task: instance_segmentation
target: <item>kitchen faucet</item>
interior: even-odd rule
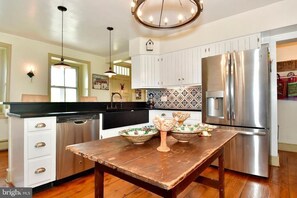
[[[114,95],[119,95],[121,100],[122,100],[122,97],[120,93],[118,92],[112,92],[111,97],[111,104],[110,108],[113,109],[113,108],[117,108],[115,104],[115,107],[113,107],[113,99]],[[121,105],[122,107],[122,102]]]

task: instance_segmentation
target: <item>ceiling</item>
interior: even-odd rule
[[[112,54],[117,54],[127,52],[129,47],[129,39],[141,36],[148,37],[161,37],[196,26],[214,21],[223,18],[280,1],[281,0],[204,0],[204,10],[196,21],[186,27],[172,30],[154,30],[144,27],[136,22],[132,16],[130,11],[130,0],[0,0],[0,32],[3,32],[45,42],[57,45],[61,45],[61,13],[56,6],[63,5],[68,9],[64,14],[64,47],[75,49],[105,57],[109,55],[109,33],[106,28],[109,26],[115,27],[112,33],[113,43],[113,50]]]

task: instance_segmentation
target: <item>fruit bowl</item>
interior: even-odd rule
[[[120,135],[123,137],[124,137],[129,141],[134,144],[143,144],[147,141],[151,139],[152,137],[158,133],[158,130],[152,127],[145,127],[141,128],[131,128],[120,131],[119,134]]]
[[[199,124],[192,125],[186,124],[182,124],[182,125],[174,127],[171,132],[171,136],[173,137],[180,142],[188,142],[193,138],[197,136],[201,133],[202,130],[201,129],[199,126]]]

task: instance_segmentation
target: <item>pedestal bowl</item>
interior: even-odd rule
[[[171,130],[175,125],[177,123],[177,119],[175,118],[168,119],[162,118],[158,116],[156,116],[153,121],[154,124],[156,128],[160,131],[160,135],[161,139],[160,145],[157,149],[158,151],[163,152],[169,152],[170,150],[170,149],[167,145],[166,139],[167,137],[167,132]]]
[[[178,112],[174,112],[173,111],[172,116],[177,119],[178,125],[182,125],[185,120],[190,117],[190,113]]]

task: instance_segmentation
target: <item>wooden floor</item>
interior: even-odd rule
[[[297,153],[279,151],[281,167],[270,167],[270,178],[268,179],[238,173],[230,171],[226,171],[225,176],[225,197],[230,198],[246,198],[265,198],[269,197],[282,198],[293,198],[297,197]],[[94,179],[93,174],[90,174],[71,181],[34,194],[34,198],[41,198],[52,197],[64,198],[68,197],[75,198],[94,198]],[[123,197],[128,198],[155,198],[160,196],[158,196],[129,183],[119,179],[110,175],[106,175],[105,180],[105,198],[119,198]],[[177,197],[194,198],[204,197],[209,198],[218,197],[218,191],[209,187],[197,183],[193,183]],[[5,182],[5,171],[7,167],[7,151],[0,151],[0,186],[8,186]],[[209,177],[217,178],[217,170],[214,168],[209,168],[202,174]]]

